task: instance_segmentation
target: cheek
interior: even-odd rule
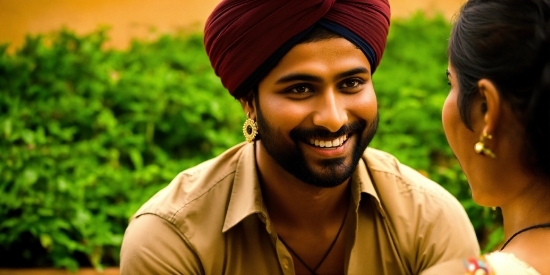
[[[356,96],[351,96],[347,102],[348,109],[357,111],[357,116],[364,118],[369,122],[373,117],[377,116],[378,110],[377,100],[376,95],[372,87],[366,91]]]
[[[455,93],[451,92],[444,103],[442,111],[442,118],[443,128],[449,145],[455,156],[458,160],[461,166],[463,171],[469,179],[469,168],[472,164],[472,156],[475,155],[473,148],[474,141],[472,132],[466,127],[461,118],[457,103],[457,97]]]
[[[280,129],[287,128],[291,128],[300,122],[307,113],[307,109],[306,106],[298,101],[290,101],[280,97],[276,96],[265,95],[260,97],[259,103],[262,114],[265,120],[268,121],[271,126]]]
[[[456,131],[460,121],[460,117],[459,113],[456,99],[456,95],[452,92],[450,92],[443,105],[442,114],[442,122],[444,131],[447,139],[454,152],[455,150],[453,142],[456,137]]]

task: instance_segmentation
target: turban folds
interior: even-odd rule
[[[222,83],[234,97],[238,98],[249,92],[276,64],[314,25],[318,24],[346,38],[361,48],[369,60],[373,72],[379,63],[385,47],[390,21],[390,9],[388,0],[223,0],[214,10],[207,20],[205,27],[204,42],[205,48],[215,72],[221,79]]]

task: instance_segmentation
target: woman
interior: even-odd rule
[[[450,90],[442,111],[443,126],[449,144],[460,163],[469,183],[474,201],[483,206],[501,208],[504,222],[505,243],[499,251],[471,259],[465,259],[435,267],[423,274],[550,274],[550,19],[550,0],[469,0],[463,6],[452,29],[448,50],[449,60],[447,75],[449,80]]]

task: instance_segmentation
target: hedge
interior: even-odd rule
[[[152,41],[134,41],[128,50],[105,49],[108,31],[101,29],[86,35],[78,35],[68,30],[60,30],[48,36],[28,36],[24,47],[9,55],[6,44],[0,48],[0,255],[0,267],[61,267],[74,270],[81,266],[101,267],[118,265],[121,240],[130,217],[150,196],[163,187],[180,171],[218,154],[242,140],[241,129],[245,117],[239,104],[226,92],[213,72],[203,49],[202,35],[193,33],[163,35]],[[427,18],[420,13],[408,19],[392,22],[386,51],[381,64],[373,78],[380,109],[380,126],[372,146],[392,153],[402,161],[435,180],[456,196],[466,208],[485,251],[492,249],[503,237],[497,212],[477,206],[471,199],[467,182],[448,146],[441,125],[441,108],[448,91],[446,80],[446,43],[451,26],[441,17]]]

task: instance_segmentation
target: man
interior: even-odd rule
[[[389,26],[389,5],[387,0],[294,0],[225,0],[220,3],[209,18],[205,28],[205,45],[213,67],[230,93],[239,100],[247,117],[243,132],[249,143],[239,144],[217,157],[181,173],[165,188],[148,201],[136,214],[125,234],[121,254],[121,274],[414,274],[445,260],[479,254],[479,249],[472,226],[459,202],[442,188],[386,153],[367,147],[377,130],[378,112],[372,77],[383,53]]]

